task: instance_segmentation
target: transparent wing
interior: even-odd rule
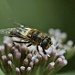
[[[10,21],[15,25],[17,25],[22,28],[29,28],[28,25],[24,24],[19,22],[14,19],[10,18],[7,19]]]
[[[13,29],[15,28],[8,28],[6,29],[0,29],[0,34],[7,34]]]
[[[8,20],[12,22],[12,23],[21,27],[25,27],[24,24],[17,22],[17,21],[10,18]]]

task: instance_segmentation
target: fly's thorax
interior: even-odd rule
[[[31,30],[31,28],[26,28],[21,31],[21,35],[24,37],[28,35],[29,35],[29,34]]]
[[[33,32],[33,36],[37,37],[39,39],[40,37],[41,40],[45,38],[45,34],[44,34],[38,30],[35,30],[35,32]]]

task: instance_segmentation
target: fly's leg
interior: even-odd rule
[[[19,41],[14,41],[12,42],[21,43],[26,43],[24,44],[29,43],[31,43],[29,41],[25,42]]]
[[[45,55],[46,53],[46,52],[43,47],[43,51]]]
[[[28,47],[32,45],[32,44],[31,43],[26,46]]]
[[[19,41],[15,41],[13,42],[20,43],[26,43],[24,44],[30,43],[30,44],[27,45],[28,48],[29,46],[33,45],[28,41],[26,42]]]
[[[36,47],[39,54],[41,55],[41,53],[39,51],[38,44]]]
[[[37,51],[39,52],[38,45],[37,47]]]
[[[43,50],[44,54],[48,56],[49,58],[50,56],[50,55],[46,53],[45,49],[43,47]]]
[[[19,41],[13,41],[13,45],[14,47],[16,42],[17,43],[23,44],[24,42],[24,44],[31,43],[29,41],[25,42]]]

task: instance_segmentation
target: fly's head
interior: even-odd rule
[[[42,48],[44,49],[48,49],[52,44],[51,38],[49,37],[47,37],[43,39],[41,45]]]

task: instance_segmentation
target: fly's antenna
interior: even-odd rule
[[[21,23],[17,22],[17,21],[10,18],[7,19],[12,22],[12,23],[21,27],[22,28],[24,28],[24,25]]]
[[[6,29],[0,29],[0,34],[5,34],[5,35],[9,34],[10,31],[14,29],[15,28],[8,28]]]

